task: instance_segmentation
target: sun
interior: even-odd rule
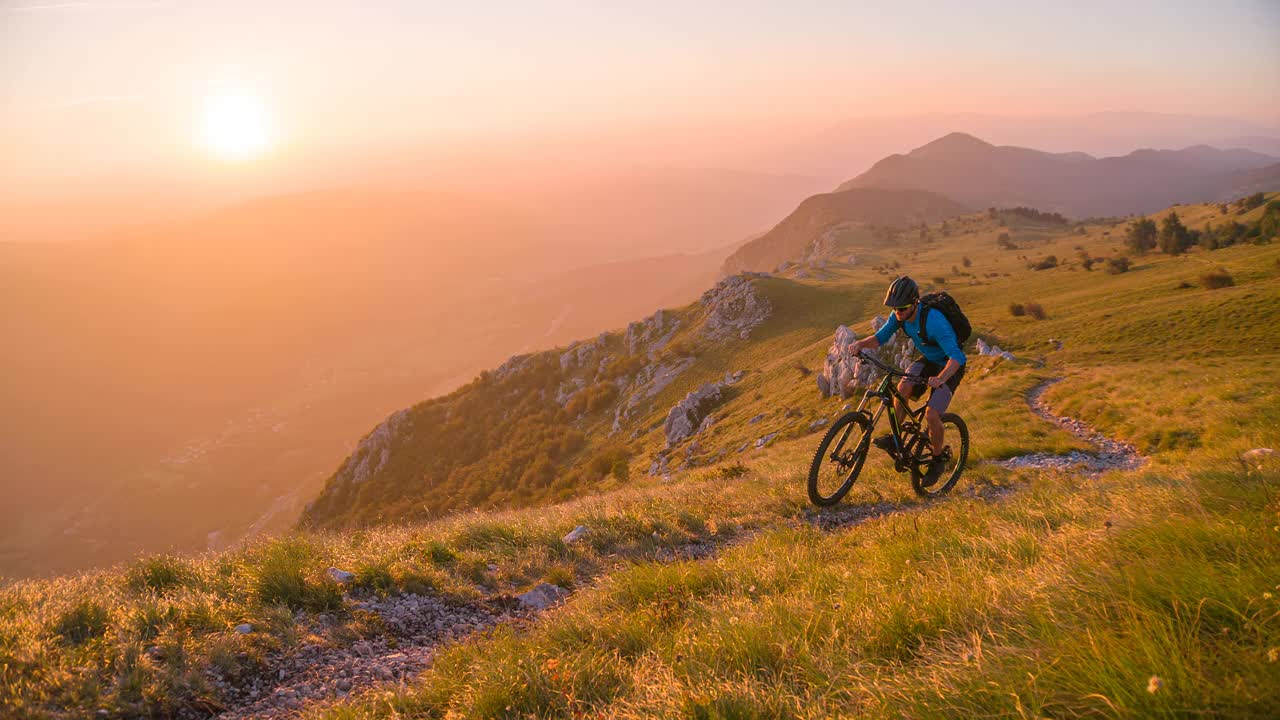
[[[275,131],[270,111],[260,97],[244,91],[222,90],[205,98],[202,117],[201,138],[206,149],[217,158],[228,161],[240,161],[255,158],[271,148],[275,141]]]

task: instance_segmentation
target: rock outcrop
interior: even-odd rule
[[[849,397],[851,388],[871,385],[879,374],[875,366],[861,360],[854,355],[852,347],[857,338],[854,332],[846,326],[842,325],[837,328],[832,344],[829,348],[822,372],[816,375],[816,383],[824,397],[835,395]],[[914,353],[912,341],[901,334],[897,334],[889,342],[876,351],[882,360],[903,370],[909,366]],[[883,326],[886,320],[877,316],[871,321],[873,332]]]
[[[680,320],[667,310],[659,310],[643,321],[633,322],[628,325],[622,342],[630,355],[645,354],[652,358],[668,343],[680,326]]]
[[[769,317],[772,307],[768,300],[756,291],[752,278],[769,277],[768,273],[754,273],[746,272],[726,278],[701,296],[700,303],[707,311],[703,332],[712,339],[736,336],[742,339],[748,338],[751,331]]]
[[[696,433],[703,419],[708,415],[709,411],[721,401],[723,387],[718,383],[707,383],[686,395],[681,401],[671,408],[664,423],[664,430],[668,447],[675,445]]]
[[[398,435],[410,428],[412,424],[408,409],[395,412],[391,415],[364,438],[344,462],[335,475],[336,482],[350,484],[360,484],[382,469],[389,460],[394,442]]]

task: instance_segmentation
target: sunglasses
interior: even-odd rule
[[[894,311],[899,311],[904,312],[911,309],[914,305],[907,305],[903,306],[890,307]]]

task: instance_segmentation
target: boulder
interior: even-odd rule
[[[523,607],[539,610],[545,609],[559,602],[568,597],[569,591],[556,585],[545,583],[541,583],[530,590],[517,596],[517,599]]]
[[[809,428],[810,432],[818,430],[826,426],[830,422],[828,418],[820,418],[810,423]]]
[[[589,532],[588,526],[580,525],[576,527],[562,538],[562,542],[566,544],[572,544]]]
[[[238,624],[234,629],[237,634],[250,634],[253,630],[253,626],[248,623]]]
[[[686,395],[681,401],[671,408],[664,423],[664,430],[668,448],[694,434],[702,420],[715,405],[719,403],[722,397],[722,386],[717,383],[708,383]]]
[[[355,580],[355,576],[353,573],[333,567],[328,567],[327,573],[331,579],[340,584],[349,584]]]

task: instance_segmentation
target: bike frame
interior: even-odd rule
[[[872,432],[883,415],[887,412],[889,419],[891,433],[898,451],[895,463],[899,471],[905,470],[905,443],[903,439],[902,421],[908,419],[914,422],[918,428],[923,428],[924,414],[928,404],[921,404],[917,409],[912,410],[908,399],[901,395],[892,381],[894,377],[886,373],[877,386],[867,390],[855,412],[865,413],[866,408],[873,398],[880,400],[880,406],[872,417],[868,432]],[[896,409],[899,400],[906,409],[906,417],[899,419]]]

